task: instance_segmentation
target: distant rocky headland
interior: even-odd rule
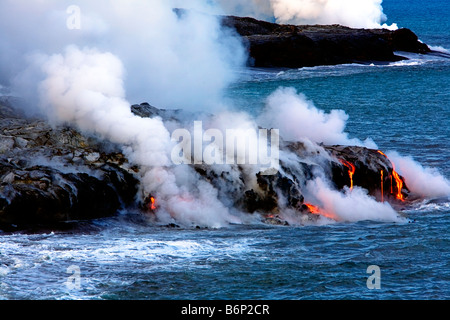
[[[406,28],[394,30],[382,29],[358,29],[346,27],[339,25],[283,25],[262,21],[247,17],[224,16],[222,20],[223,25],[235,30],[242,38],[248,52],[250,65],[256,67],[265,67],[295,68],[354,63],[394,62],[407,59],[395,52],[427,53],[431,51],[429,47],[420,41],[415,33]]]

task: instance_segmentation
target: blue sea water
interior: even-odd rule
[[[168,228],[145,224],[133,212],[125,212],[117,217],[95,221],[81,231],[65,232],[45,232],[34,234],[0,234],[0,299],[273,299],[278,300],[321,299],[450,299],[450,199],[425,201],[404,212],[413,222],[401,223],[368,221],[295,227],[259,225],[239,225],[218,229],[190,229]],[[292,87],[312,101],[317,108],[327,111],[340,108],[349,115],[346,130],[350,136],[361,139],[372,138],[381,150],[395,150],[406,156],[410,156],[423,165],[438,169],[443,176],[450,178],[450,59],[439,56],[409,55],[410,60],[386,65],[350,65],[307,68],[296,70],[248,70],[240,73],[239,80],[229,88],[227,95],[237,107],[253,114],[260,112],[268,96],[279,87]],[[450,5],[449,1],[385,0],[382,5],[389,21],[413,30],[422,41],[434,47],[450,48]],[[369,289],[367,268],[373,264],[380,268],[380,289]],[[72,273],[67,272],[70,266],[77,266],[80,277],[79,288],[66,284]]]

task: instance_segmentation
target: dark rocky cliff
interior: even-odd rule
[[[242,38],[248,50],[249,64],[255,67],[279,67],[294,68],[351,63],[391,62],[407,59],[395,53],[401,51],[416,53],[426,53],[431,51],[427,45],[419,41],[417,36],[411,30],[403,28],[394,31],[385,29],[357,29],[336,25],[281,25],[258,20],[246,17],[224,16],[222,20],[223,25],[236,31]]]

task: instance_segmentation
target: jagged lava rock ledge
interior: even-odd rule
[[[24,114],[12,107],[15,100],[3,97],[0,101],[0,230],[6,231],[50,229],[65,229],[82,221],[113,216],[122,208],[133,205],[137,191],[138,181],[135,175],[136,168],[130,165],[117,146],[82,134],[75,129],[65,126],[51,126],[45,120],[26,117]]]

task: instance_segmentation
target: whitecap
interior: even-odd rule
[[[439,53],[449,54],[450,56],[450,50],[447,49],[441,46],[429,46],[429,47],[432,51],[441,52]]]
[[[10,270],[7,266],[3,265],[1,266],[0,267],[0,277],[3,277],[7,275],[10,271]]]
[[[416,66],[421,65],[425,63],[425,61],[413,60],[401,60],[403,61],[398,61],[390,63],[389,66],[401,67],[406,66]]]

